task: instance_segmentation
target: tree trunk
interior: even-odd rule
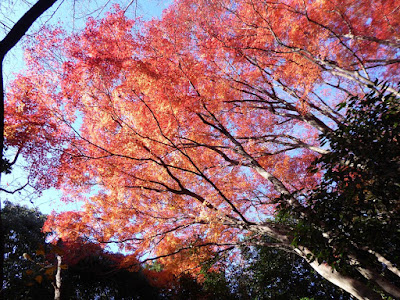
[[[327,264],[319,264],[317,260],[312,261],[313,253],[307,248],[300,245],[293,249],[291,242],[292,238],[289,229],[284,226],[273,226],[269,224],[264,224],[262,227],[254,226],[250,229],[254,232],[262,233],[271,237],[279,241],[288,248],[292,248],[296,254],[303,258],[314,270],[327,280],[350,294],[357,299],[370,300],[382,300],[382,297],[362,282],[358,280],[340,273]]]
[[[327,280],[332,283],[344,290],[356,298],[361,300],[381,300],[382,298],[379,294],[370,289],[370,288],[360,281],[350,277],[344,275],[338,272],[328,265],[323,263],[319,264],[317,260],[312,261],[307,257],[307,253],[313,255],[311,251],[304,247],[300,247],[295,249],[296,253],[307,261],[314,270]]]
[[[57,260],[57,270],[55,278],[55,281],[53,285],[54,289],[54,300],[60,300],[61,298],[61,286],[62,282],[61,273],[61,266],[62,260],[61,256],[57,254],[56,256]]]

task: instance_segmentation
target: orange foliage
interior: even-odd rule
[[[280,195],[314,187],[318,183],[319,175],[309,175],[306,170],[312,160],[326,150],[319,148],[317,137],[319,132],[329,130],[341,122],[341,116],[334,107],[351,93],[356,95],[379,73],[380,79],[395,81],[400,79],[392,65],[398,65],[398,46],[400,19],[395,1],[303,1],[295,0],[277,1],[179,0],[160,19],[142,23],[130,20],[117,8],[102,20],[89,20],[84,31],[70,36],[58,29],[47,29],[30,44],[26,51],[28,70],[11,85],[7,99],[6,142],[8,146],[20,147],[33,166],[29,170],[36,179],[38,189],[53,186],[63,189],[66,200],[85,200],[83,211],[54,214],[47,219],[45,230],[54,230],[60,238],[76,239],[80,236],[88,236],[101,242],[119,241],[125,249],[139,254],[154,253],[161,256],[178,250],[179,261],[172,257],[164,257],[160,260],[177,274],[189,268],[194,270],[215,251],[236,243],[252,228],[262,228],[274,214],[273,200]],[[208,246],[186,249],[187,245],[199,246],[193,237],[200,237]],[[133,31],[132,26],[140,26],[140,31]]]
[[[179,275],[184,273],[197,274],[199,273],[204,263],[213,258],[214,254],[212,247],[213,243],[208,243],[205,241],[198,238],[190,237],[179,237],[171,235],[167,235],[159,244],[156,254],[160,258],[159,261],[165,267],[165,271],[170,273]],[[183,265],[182,262],[186,262]]]

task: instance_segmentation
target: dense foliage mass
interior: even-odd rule
[[[31,163],[27,170],[32,185],[39,189],[54,187],[63,189],[66,201],[84,201],[83,210],[51,215],[44,228],[56,231],[59,238],[94,240],[101,243],[117,242],[126,250],[143,257],[156,256],[161,264],[176,274],[199,271],[203,262],[214,256],[244,244],[280,248],[298,255],[325,278],[359,299],[381,299],[383,294],[400,298],[400,291],[392,277],[400,276],[394,236],[399,207],[398,188],[398,131],[396,118],[399,93],[394,84],[399,81],[399,38],[400,19],[396,1],[333,1],[179,0],[160,19],[147,22],[127,19],[118,7],[101,20],[90,19],[82,32],[70,35],[59,29],[47,28],[27,46],[26,54],[28,70],[14,81],[7,96],[6,142],[9,149],[15,149]],[[322,170],[311,173],[307,171],[314,160],[321,155]],[[347,117],[336,107],[351,98]],[[319,134],[325,135],[330,144],[320,145]],[[381,236],[376,244],[370,241],[378,229]],[[138,264],[135,258],[124,266]],[[278,211],[282,211],[279,222],[275,218]],[[388,269],[381,273],[381,262]],[[218,262],[211,269],[219,270]]]
[[[231,281],[235,291],[236,299],[290,299],[296,300],[306,298],[317,300],[330,299],[351,299],[346,293],[325,280],[310,268],[305,261],[294,254],[288,253],[284,251],[265,247],[245,248],[242,252],[246,260],[243,266],[234,268]]]
[[[159,288],[150,285],[149,280],[140,270],[130,271],[118,267],[125,256],[106,252],[99,245],[76,241],[72,243],[60,243],[56,245],[46,244],[45,237],[41,230],[46,216],[34,210],[7,202],[2,210],[4,223],[5,237],[5,280],[4,295],[5,299],[54,299],[53,281],[57,269],[54,265],[56,253],[62,256],[62,299],[95,299],[99,297],[103,299],[159,299],[162,295]]]
[[[318,228],[318,224],[322,222],[324,230],[330,234],[330,250],[326,248],[320,251],[328,251],[321,258],[332,263],[347,264],[347,259],[342,253],[350,253],[361,249],[371,253],[376,251],[398,263],[400,256],[399,248],[400,242],[400,213],[399,201],[400,197],[400,129],[399,125],[400,115],[400,99],[392,94],[380,93],[372,91],[362,99],[353,97],[347,102],[346,122],[342,124],[335,130],[324,135],[321,141],[330,145],[330,153],[324,155],[315,162],[317,168],[324,170],[324,177],[320,186],[307,198],[310,206],[315,212],[313,217],[306,220],[307,231],[312,231],[311,226]],[[377,261],[377,269],[384,267]],[[323,242],[320,249],[325,247]]]
[[[45,217],[34,210],[19,206],[6,202],[2,211],[5,248],[5,255],[4,272],[5,276],[4,295],[5,299],[28,299],[36,296],[40,297],[47,294],[52,296],[50,285],[42,287],[40,286],[31,287],[27,286],[29,280],[26,273],[31,267],[31,262],[23,258],[23,253],[32,253],[37,249],[40,244],[44,244],[45,240],[45,235],[40,231],[45,221]]]

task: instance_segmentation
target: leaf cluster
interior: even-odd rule
[[[344,255],[366,247],[387,255],[399,263],[400,227],[399,217],[400,207],[400,128],[398,124],[400,119],[400,99],[388,91],[385,84],[381,91],[372,90],[361,99],[357,97],[353,97],[340,106],[346,109],[346,122],[339,125],[336,130],[324,134],[320,137],[322,144],[329,144],[330,152],[315,161],[311,171],[321,170],[325,173],[322,184],[309,195],[308,205],[314,213],[309,219],[301,221],[298,226],[295,241],[300,239],[313,246],[317,257],[336,267],[340,266],[344,267],[346,263]],[[330,240],[325,242],[317,232],[330,232]],[[364,252],[364,258],[368,261],[368,257]]]
[[[158,289],[150,285],[148,280],[142,272],[131,272],[118,266],[124,256],[120,254],[108,253],[97,244],[85,243],[60,243],[56,245],[47,244],[45,236],[41,230],[46,216],[32,209],[6,202],[2,212],[5,235],[5,271],[6,283],[4,293],[5,299],[54,299],[54,291],[52,285],[57,265],[55,254],[62,256],[63,261],[61,266],[62,286],[62,299],[158,299]]]
[[[302,259],[294,254],[280,250],[259,246],[257,247],[246,247],[242,249],[244,264],[231,269],[231,281],[238,299],[299,299],[303,297],[309,297],[315,300],[320,299],[350,299],[344,292],[325,280],[318,274]]]
[[[40,231],[45,221],[45,216],[33,209],[13,204],[9,202],[5,202],[2,211],[3,226],[5,243],[5,257],[4,266],[5,282],[4,297],[7,299],[34,299],[53,296],[52,289],[49,282],[40,284],[41,279],[35,280],[35,277],[41,275],[32,270],[32,259],[40,263],[44,262],[43,257],[35,252],[39,245],[45,245],[45,235]],[[28,256],[31,260],[24,258]]]

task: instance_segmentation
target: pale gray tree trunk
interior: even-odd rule
[[[54,300],[60,300],[61,298],[61,287],[62,283],[61,270],[62,259],[60,255],[56,254],[57,262],[57,271],[55,277],[55,282],[53,283],[54,291]]]

